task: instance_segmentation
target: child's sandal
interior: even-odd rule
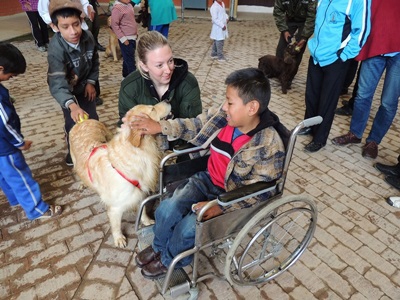
[[[46,219],[55,217],[59,216],[62,212],[63,210],[61,206],[57,205],[50,205],[48,211],[47,211],[41,216],[36,219]]]

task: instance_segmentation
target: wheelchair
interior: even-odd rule
[[[267,282],[275,278],[284,272],[298,260],[311,241],[316,228],[317,216],[317,207],[312,198],[307,194],[282,196],[285,183],[298,132],[303,128],[319,124],[323,119],[319,116],[300,122],[291,132],[287,141],[284,140],[286,151],[282,175],[279,179],[273,182],[259,182],[222,194],[216,199],[211,201],[201,209],[197,216],[195,242],[194,247],[179,254],[172,260],[165,277],[155,280],[161,294],[175,298],[180,295],[189,293],[189,299],[197,299],[199,291],[198,283],[214,276],[228,280],[230,284],[245,285],[259,285]],[[141,204],[137,212],[135,229],[138,237],[138,247],[140,251],[151,245],[154,237],[152,226],[145,226],[140,222],[141,216],[146,205],[158,199],[162,201],[163,196],[166,191],[173,190],[176,183],[206,168],[207,155],[173,164],[168,163],[182,155],[192,154],[200,151],[207,152],[208,145],[201,146],[176,151],[164,157],[160,164],[159,192],[146,198]],[[244,208],[227,213],[202,222],[203,213],[212,206],[232,204],[274,190],[276,195],[249,208]],[[224,260],[224,270],[218,274],[211,272],[200,274],[200,255],[213,256],[218,256]],[[193,255],[191,274],[187,273],[184,269],[175,269],[176,265],[182,258]]]

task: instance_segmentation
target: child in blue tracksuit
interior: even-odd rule
[[[53,217],[61,214],[62,210],[61,206],[49,205],[43,201],[41,192],[38,183],[33,179],[31,171],[25,160],[21,150],[27,150],[31,147],[32,141],[25,140],[21,132],[21,123],[14,106],[11,101],[8,90],[0,83],[0,182],[0,186],[7,198],[11,206],[21,205],[29,219],[46,218]],[[24,57],[20,51],[14,46],[10,44],[0,43],[0,81],[6,81],[13,77],[25,72],[26,68],[26,62]]]

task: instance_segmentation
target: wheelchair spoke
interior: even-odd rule
[[[273,279],[293,264],[301,255],[310,241],[315,228],[316,214],[313,207],[301,206],[288,202],[284,208],[274,210],[274,218],[260,218],[257,223],[246,228],[246,235],[237,236],[242,240],[236,240],[231,249],[236,251],[231,261],[231,269],[230,278],[236,283],[244,285],[252,284],[255,285]]]

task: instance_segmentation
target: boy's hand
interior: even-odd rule
[[[18,149],[23,150],[29,150],[32,144],[32,141],[28,140],[25,140],[25,141],[24,145],[18,148]]]
[[[203,219],[201,220],[207,220],[215,217],[222,214],[223,212],[219,206],[217,205],[210,208],[203,214]],[[197,214],[202,208],[204,206],[209,202],[207,201],[202,201],[204,202],[199,202],[196,204],[192,206],[192,208],[193,212]]]
[[[127,45],[125,46],[129,45],[129,40],[126,40],[124,43],[124,45]]]
[[[153,120],[147,115],[143,113],[142,114],[135,116],[133,121],[132,121],[128,124],[125,123],[127,122],[126,118],[124,118],[122,120],[124,124],[130,126],[131,129],[135,129],[141,132],[142,135],[148,134],[152,135],[156,134],[161,133],[161,125],[157,122]]]
[[[85,87],[85,92],[84,96],[90,101],[95,101],[97,95],[96,92],[94,85],[87,83]]]
[[[71,119],[76,123],[77,123],[81,120],[79,119],[85,119],[85,115],[88,116],[88,114],[75,103],[71,103],[73,104],[69,105],[69,109],[71,114]]]

